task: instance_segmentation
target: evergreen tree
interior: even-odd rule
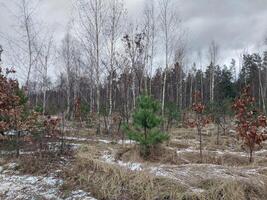
[[[151,148],[155,147],[157,144],[161,143],[166,140],[168,140],[169,136],[165,133],[161,132],[158,128],[160,126],[161,122],[162,119],[158,116],[159,108],[160,108],[158,103],[149,96],[140,96],[137,102],[137,106],[135,111],[133,115],[133,128],[126,127],[126,131],[128,134],[129,139],[133,140],[139,143],[141,148],[140,152],[142,156],[147,157],[151,152]]]

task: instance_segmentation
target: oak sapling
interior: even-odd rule
[[[201,93],[199,92],[195,92],[194,97],[195,95],[195,101],[192,106],[192,110],[195,114],[195,118],[193,119],[188,119],[187,122],[188,126],[193,128],[197,128],[197,133],[199,137],[200,149],[200,158],[201,164],[203,161],[202,144],[202,130],[210,121],[210,119],[204,115],[205,106],[202,103],[201,97]]]
[[[224,100],[219,103],[220,102],[215,102],[208,105],[209,106],[205,109],[205,113],[210,115],[212,119],[212,120],[217,126],[217,133],[216,144],[219,145],[220,141],[220,129],[224,130],[223,131],[224,136],[226,132],[226,131],[229,127],[229,123],[227,121],[227,117],[231,117],[233,114],[233,112],[231,108],[232,106],[232,100],[230,99],[224,99]]]
[[[5,75],[0,67],[0,131],[5,137],[4,133],[10,131],[15,132],[16,140],[16,156],[19,157],[20,153],[21,140],[24,139],[24,141],[31,142],[32,144],[34,137],[40,135],[44,135],[40,133],[44,129],[47,134],[54,134],[55,129],[59,121],[60,120],[44,119],[40,118],[40,113],[37,112],[28,108],[27,103],[28,99],[25,94],[23,90],[19,86],[18,81],[14,79],[8,77],[9,74],[15,73],[15,69],[6,69]],[[39,137],[40,138],[43,142],[43,137]]]
[[[255,98],[251,96],[250,91],[250,87],[248,86],[243,89],[243,90],[239,98],[236,99],[233,105],[233,108],[235,112],[236,124],[236,129],[239,137],[241,137],[243,141],[245,146],[248,148],[249,154],[249,162],[253,162],[253,152],[257,146],[261,147],[262,142],[267,139],[267,135],[265,129],[267,125],[267,117],[264,115],[259,113],[256,108],[255,105]]]

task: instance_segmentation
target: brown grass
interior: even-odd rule
[[[132,172],[121,168],[111,164],[108,164],[93,158],[94,157],[89,157],[86,159],[83,157],[78,156],[74,163],[72,167],[66,171],[64,176],[67,181],[63,188],[65,190],[69,188],[77,187],[82,188],[91,192],[95,197],[99,199],[116,200],[141,200],[164,199],[179,199],[182,192],[185,192],[186,189],[176,181],[165,178],[154,177],[147,172]]]
[[[124,148],[120,149],[116,152],[115,159],[120,160],[122,160],[128,162],[141,162],[156,163],[169,164],[173,164],[177,165],[179,164],[183,164],[188,163],[182,159],[179,159],[175,150],[167,148],[161,145],[161,147],[159,144],[159,146],[153,149],[152,150],[150,156],[144,160],[140,155],[140,151],[138,147],[138,146]]]
[[[210,180],[207,192],[201,194],[200,199],[219,200],[263,200],[267,198],[266,188],[259,186],[259,184],[255,184],[248,182],[244,181],[228,180],[221,181],[215,180]],[[207,186],[207,183],[206,185],[202,183],[203,184],[199,186]]]
[[[25,155],[21,156],[17,160],[18,165],[19,163],[19,168],[21,172],[25,174],[44,175],[48,173],[53,172],[57,169],[59,169],[63,166],[65,168],[67,163],[65,159],[62,159],[62,155],[56,154],[52,152],[43,152],[40,156],[40,154]],[[72,154],[66,154],[65,156],[69,161],[73,158]]]

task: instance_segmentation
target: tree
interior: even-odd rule
[[[110,132],[111,120],[112,111],[113,105],[113,93],[114,87],[113,85],[115,72],[116,70],[115,66],[117,49],[118,44],[118,40],[121,35],[122,23],[123,18],[125,14],[125,11],[123,1],[119,0],[109,0],[109,5],[107,23],[107,33],[106,33],[108,40],[107,44],[108,48],[108,67],[107,72],[108,70],[109,80],[108,95],[109,107],[108,111],[107,130],[108,134]]]
[[[236,99],[233,105],[233,108],[235,112],[236,122],[236,129],[238,134],[242,139],[244,143],[244,145],[248,148],[249,152],[249,162],[253,162],[253,152],[255,149],[257,145],[261,147],[261,143],[265,140],[267,140],[267,135],[265,130],[264,132],[264,128],[266,128],[267,124],[267,118],[265,115],[259,114],[255,107],[255,98],[251,96],[250,92],[251,92],[250,86],[246,86],[243,90],[239,98]]]
[[[86,49],[89,53],[92,60],[92,63],[96,88],[96,108],[98,117],[97,128],[97,133],[101,133],[100,118],[100,94],[101,84],[100,80],[101,72],[101,65],[103,48],[103,44],[104,30],[106,23],[107,5],[104,0],[78,0],[77,2],[79,18],[80,23],[83,34],[82,35],[82,42]]]
[[[68,117],[72,116],[71,115],[71,78],[73,70],[73,50],[74,48],[73,43],[73,39],[69,32],[65,35],[65,36],[62,42],[62,45],[60,53],[61,56],[63,61],[63,64],[66,76],[66,82],[67,100],[67,110],[66,112]]]
[[[43,97],[42,108],[43,116],[46,112],[46,107],[47,93],[49,80],[48,73],[48,69],[50,62],[51,58],[51,54],[53,41],[53,35],[50,35],[44,45],[40,48],[40,52],[38,56],[38,60],[40,63],[41,67],[40,72],[42,80],[42,87]]]
[[[0,133],[4,134],[3,133],[7,131],[14,131],[16,136],[16,154],[18,158],[20,151],[20,139],[22,132],[26,133],[32,130],[35,126],[37,119],[37,115],[34,111],[29,111],[26,106],[27,98],[24,93],[19,87],[18,81],[14,79],[8,77],[9,74],[15,73],[15,69],[6,69],[6,73],[4,75],[1,67],[0,70]]]
[[[17,15],[13,15],[16,19],[14,24],[15,34],[9,35],[6,37],[8,44],[9,51],[12,52],[10,59],[16,65],[16,67],[26,80],[25,84],[27,89],[29,90],[30,82],[32,81],[34,69],[37,67],[38,62],[38,58],[42,47],[43,37],[46,34],[43,28],[44,25],[45,24],[38,20],[38,6],[40,6],[40,1],[30,0],[21,0],[17,1],[13,1],[15,5],[12,5],[12,8],[17,10]],[[28,91],[28,95],[29,93],[32,91]]]
[[[232,103],[232,99],[225,99],[220,102],[216,102],[212,103],[209,104],[205,111],[205,113],[210,115],[211,116],[213,121],[217,126],[217,135],[216,144],[219,145],[220,137],[220,128],[224,129],[223,130],[223,132],[224,136],[227,129],[229,126],[227,122],[227,116],[231,116],[233,115],[231,107]]]
[[[147,77],[149,77],[149,82],[148,94],[151,94],[152,90],[152,81],[153,71],[154,59],[156,51],[156,22],[155,9],[155,5],[154,0],[148,0],[150,1],[146,1],[146,3],[144,13],[145,34],[145,52],[146,56],[145,57],[145,61],[146,67]]]
[[[151,152],[151,148],[156,146],[157,144],[161,143],[166,140],[168,140],[169,136],[165,133],[161,132],[160,131],[157,127],[161,124],[161,119],[157,114],[159,110],[159,104],[149,96],[140,96],[138,100],[136,109],[133,115],[133,130],[128,127],[126,128],[128,135],[129,139],[131,139],[139,143],[141,147],[141,151],[140,151],[142,156],[147,157]],[[143,132],[140,132],[140,129],[143,129]]]
[[[174,50],[177,43],[177,39],[180,37],[177,38],[177,27],[179,23],[179,22],[175,7],[172,0],[159,0],[160,13],[159,14],[160,25],[163,37],[164,55],[165,53],[164,58],[165,63],[163,80],[162,91],[162,102],[161,106],[162,118],[164,118],[165,101],[166,95],[166,91],[167,73],[170,66],[170,61],[171,59],[174,55]],[[164,128],[164,123],[163,126]]]
[[[201,163],[203,162],[202,145],[202,130],[209,122],[210,121],[208,117],[204,116],[205,107],[202,102],[201,97],[201,93],[199,92],[197,92],[193,95],[195,95],[195,100],[197,100],[193,103],[192,110],[195,113],[196,117],[196,118],[192,120],[188,119],[187,122],[188,125],[193,128],[196,127],[197,129],[197,134],[199,135],[200,151],[200,159]]]
[[[217,63],[218,59],[219,47],[217,43],[213,40],[210,45],[208,51],[208,56],[210,60],[210,68],[211,66],[210,75],[210,101],[213,102],[214,100],[214,95],[215,79],[215,67]]]
[[[141,32],[142,33],[138,33],[126,34],[123,37],[124,46],[126,55],[129,60],[132,78],[132,86],[133,106],[134,110],[136,106],[136,77],[140,80],[142,79],[143,74],[144,70],[144,66],[140,63],[141,57],[143,56],[144,52],[144,40],[145,34]],[[141,84],[139,80],[139,90],[138,88],[139,94],[141,91]],[[139,72],[141,74],[138,78],[137,76]],[[138,65],[139,62],[139,67]]]
[[[169,127],[170,129],[173,123],[173,121],[177,122],[178,121],[181,119],[181,115],[180,110],[179,110],[177,105],[174,103],[167,103],[166,106],[166,112],[165,110],[166,114],[165,114],[167,117],[167,124],[166,129],[168,132]]]

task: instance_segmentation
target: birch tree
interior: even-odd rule
[[[132,89],[133,103],[133,107],[135,110],[136,102],[136,73],[139,72],[143,72],[144,70],[143,65],[142,67],[142,62],[140,62],[142,55],[143,57],[144,49],[144,34],[141,30],[141,33],[139,33],[137,27],[135,33],[132,29],[131,34],[125,34],[123,38],[124,46],[127,59],[129,59],[130,66],[132,78]],[[138,90],[140,93],[140,89],[141,85],[139,82],[139,90]],[[139,64],[139,68],[138,66]]]
[[[46,112],[46,105],[48,85],[49,80],[48,75],[48,68],[51,63],[52,56],[53,44],[54,39],[52,34],[48,36],[48,37],[44,42],[44,44],[42,44],[42,47],[35,47],[36,49],[40,48],[40,52],[38,55],[38,62],[40,66],[39,70],[38,70],[41,76],[41,80],[42,94],[43,92],[42,99],[42,106],[43,116]]]
[[[208,51],[208,55],[210,62],[211,66],[210,77],[210,102],[213,103],[214,101],[214,87],[215,79],[214,81],[215,73],[215,69],[218,59],[219,51],[219,47],[217,43],[213,40],[210,45]]]
[[[166,90],[167,72],[171,64],[171,59],[174,55],[174,48],[177,44],[178,32],[178,26],[180,22],[178,18],[178,17],[175,6],[174,1],[170,0],[159,0],[159,10],[160,8],[159,14],[160,30],[161,28],[163,42],[164,56],[165,67],[164,72],[163,80],[162,93],[162,103],[161,107],[162,117],[164,117],[165,100]]]
[[[21,70],[26,72],[26,89],[29,85],[29,83],[31,78],[31,74],[33,69],[36,65],[39,53],[40,53],[40,49],[36,49],[37,44],[36,43],[41,40],[40,39],[40,32],[41,27],[36,27],[38,26],[38,22],[36,20],[37,6],[39,2],[40,1],[36,1],[34,2],[31,0],[20,0],[16,2],[16,6],[18,10],[19,14],[17,17],[18,21],[17,28],[18,26],[18,31],[20,39],[19,40],[15,39],[14,39],[12,43],[16,47],[12,47],[15,49],[19,49],[21,53],[16,52],[19,54],[22,54],[18,56],[23,60],[23,65],[25,68]]]
[[[108,100],[109,104],[108,113],[108,121],[107,128],[108,134],[110,131],[111,117],[112,113],[113,103],[113,77],[116,70],[115,64],[116,60],[116,56],[118,45],[119,40],[122,34],[122,25],[125,14],[125,11],[123,1],[119,0],[109,0],[108,4],[109,4],[108,14],[107,19],[107,27],[106,31],[107,43],[108,65],[107,69],[109,78],[108,93]]]
[[[78,0],[77,3],[79,15],[79,21],[82,29],[83,35],[88,43],[84,44],[90,46],[91,56],[92,61],[93,59],[93,65],[95,77],[96,89],[96,105],[98,117],[99,118],[98,123],[97,132],[100,133],[100,84],[101,62],[101,55],[103,46],[102,41],[104,32],[104,28],[106,24],[106,14],[107,10],[106,5],[106,1],[102,0]]]
[[[73,68],[73,59],[72,54],[73,48],[72,37],[69,32],[67,32],[62,42],[62,46],[60,52],[62,59],[66,76],[66,85],[67,103],[67,109],[66,113],[69,118],[71,115],[71,79]]]
[[[156,16],[155,5],[154,0],[151,0],[146,2],[146,6],[144,12],[144,16],[145,36],[145,61],[144,61],[146,73],[146,77],[149,77],[149,88],[147,88],[147,82],[145,79],[145,91],[150,94],[151,94],[153,70],[155,52],[156,48]]]

